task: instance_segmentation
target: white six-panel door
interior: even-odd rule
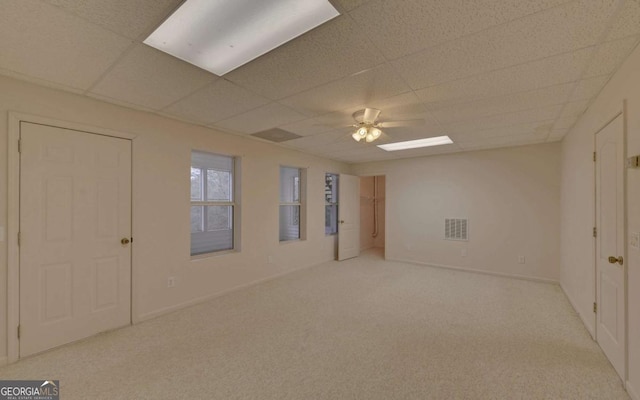
[[[107,330],[130,324],[131,268],[131,245],[120,242],[131,237],[131,142],[128,140],[37,124],[22,122],[20,128],[21,141],[20,172],[20,358],[32,354]]]
[[[339,179],[339,209],[338,252],[338,260],[343,260],[359,256],[360,251],[360,178],[355,176],[340,174]]]
[[[620,376],[624,379],[625,373],[625,268],[623,256],[625,248],[624,225],[624,173],[623,118],[621,114],[596,134],[596,225],[597,229],[596,244],[596,289],[597,311],[596,337],[599,344]]]

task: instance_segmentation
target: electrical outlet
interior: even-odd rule
[[[525,256],[519,256],[518,259],[518,263],[521,264],[525,264]]]
[[[170,288],[176,287],[175,286],[175,277],[168,277],[167,283],[167,287]]]

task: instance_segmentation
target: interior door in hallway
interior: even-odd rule
[[[623,117],[621,114],[596,134],[595,142],[596,152],[595,174],[596,200],[596,301],[597,305],[596,322],[596,337],[599,344],[620,376],[624,379],[625,373],[625,337],[626,333],[625,318],[625,267],[623,258],[625,247],[624,224],[624,172]]]
[[[21,151],[20,162],[20,358],[107,330],[130,324],[131,270],[131,251],[129,243],[131,234],[131,141],[127,140],[55,127],[22,122],[20,128]]]
[[[360,254],[360,181],[359,177],[350,175],[340,174],[339,179],[339,204],[338,211],[339,217],[338,246],[338,260],[343,260],[356,257]]]

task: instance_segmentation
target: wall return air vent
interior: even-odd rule
[[[468,219],[452,218],[445,218],[445,240],[451,240],[468,241]]]

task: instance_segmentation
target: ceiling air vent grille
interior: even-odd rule
[[[453,240],[468,241],[468,219],[449,218],[445,218],[445,240]]]

